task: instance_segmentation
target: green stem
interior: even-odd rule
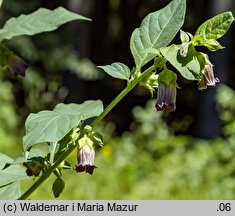
[[[153,66],[152,66],[147,69],[139,76],[127,85],[127,87],[110,103],[101,114],[101,115],[96,118],[92,123],[91,126],[93,127],[97,125],[116,105],[121,101],[121,99],[127,95],[141,80],[147,76],[153,71],[155,67]],[[53,172],[61,163],[61,162],[65,160],[68,156],[77,146],[78,145],[71,145],[54,163],[31,187],[19,198],[19,200],[23,200],[27,198],[44,182]]]

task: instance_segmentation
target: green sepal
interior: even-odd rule
[[[180,45],[177,45],[173,44],[172,46],[166,47],[160,49],[161,53],[179,72],[183,77],[189,80],[199,80],[200,78],[200,72],[204,67],[204,63],[200,60],[202,54],[196,51],[194,47],[195,46],[189,46],[188,53],[186,57],[182,57],[180,54]]]
[[[202,24],[200,25],[195,34],[195,36],[197,36],[201,38],[205,41],[209,39],[215,39],[215,40],[222,37],[229,29],[234,19],[232,12],[228,11],[215,16],[210,19],[209,19]]]
[[[103,147],[104,143],[103,142],[103,138],[101,134],[97,132],[92,132],[90,136],[89,136],[92,141],[93,141],[94,145],[97,145]]]
[[[182,43],[180,46],[179,52],[180,56],[184,58],[187,57],[190,45],[191,46],[192,45],[190,41],[189,43]]]
[[[188,33],[183,31],[184,30],[180,30],[180,38],[182,43],[188,43],[190,41],[190,37]]]
[[[178,87],[177,82],[177,74],[172,71],[168,69],[164,69],[163,71],[158,74],[158,84],[163,83],[168,86],[174,87]]]
[[[150,93],[153,98],[153,94],[155,90],[158,86],[158,80],[157,82],[158,76],[158,75],[153,72],[147,76],[139,82],[139,84],[147,89]]]

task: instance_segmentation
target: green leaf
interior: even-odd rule
[[[215,40],[223,36],[228,30],[230,26],[234,20],[234,18],[231,12],[226,12],[221,14],[220,14],[208,20],[201,25],[197,30],[195,34],[195,36],[197,36],[201,38],[205,41],[211,39],[215,39]]]
[[[35,114],[30,114],[26,120],[25,124],[26,130],[26,134],[23,138],[23,145],[24,151],[28,150],[32,146],[39,143],[48,142],[55,143],[59,141],[72,129],[78,126],[81,120],[85,120],[89,118],[98,116],[103,110],[102,102],[98,100],[99,101],[86,101],[81,104],[59,104],[51,111],[41,111]]]
[[[97,67],[103,69],[106,73],[115,78],[127,80],[129,80],[130,76],[130,70],[125,64],[117,62],[114,63],[110,65],[100,66]]]
[[[140,28],[135,29],[131,37],[130,43],[130,47],[132,54],[134,58],[137,69],[139,69],[148,62],[154,58],[157,54],[145,52],[147,50],[158,49],[166,46],[170,43],[177,33],[183,24],[184,20],[186,5],[186,0],[174,0],[164,8],[158,11],[151,13],[145,17],[141,24]]]
[[[6,185],[12,182],[22,179],[28,178],[28,177],[25,172],[25,169],[18,165],[12,165],[3,170],[0,170],[0,186]]]
[[[188,34],[182,30],[180,30],[180,38],[182,43],[188,43],[190,40],[190,38]]]
[[[10,183],[8,185],[4,186],[0,186],[0,200],[14,200],[20,197],[20,185],[18,181]]]
[[[2,200],[17,199],[20,195],[20,185],[18,180],[22,179],[27,178],[26,174],[24,169],[18,165],[8,166],[8,167],[4,169],[5,165],[13,162],[13,159],[1,153],[0,154],[0,200]]]
[[[65,183],[61,177],[57,177],[52,186],[52,190],[55,198],[58,198],[62,192],[65,186]]]
[[[62,7],[58,7],[57,9],[51,10],[45,8],[41,8],[34,12],[30,14],[26,15],[22,15],[16,18],[11,18],[6,22],[4,26],[0,31],[0,41],[4,39],[10,39],[16,36],[25,35],[33,35],[44,32],[52,31],[56,29],[63,24],[64,24],[70,21],[77,20],[90,20],[88,19],[75,13],[69,11]]]
[[[12,159],[6,155],[1,153],[0,154],[0,170],[2,170],[5,166],[8,162],[9,163],[13,162],[13,159]]]
[[[3,0],[0,0],[0,8],[3,2]]]
[[[185,57],[181,57],[179,53],[180,51],[180,45],[172,45],[168,47],[162,48],[160,50],[163,56],[180,72],[182,76],[189,80],[199,80],[200,78],[200,72],[202,69],[204,65],[202,54],[195,51],[194,47],[192,46],[189,47],[188,55]]]
[[[25,172],[25,169],[18,165],[11,165],[4,169],[5,165],[13,162],[13,159],[1,153],[0,154],[0,186],[2,186],[7,185],[15,181],[17,181],[21,179],[28,178]]]

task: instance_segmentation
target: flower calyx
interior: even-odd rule
[[[91,174],[93,174],[94,169],[97,168],[95,164],[94,165],[95,154],[94,145],[104,146],[103,145],[103,140],[101,134],[92,130],[91,126],[88,125],[83,128],[83,133],[84,133],[81,139],[78,140],[78,144],[77,156],[78,164],[75,169],[78,172],[85,172]]]
[[[203,90],[207,89],[208,86],[215,86],[216,84],[216,83],[220,82],[218,78],[214,76],[213,65],[209,62],[207,63],[206,63],[202,71],[201,70],[201,75],[202,77],[200,81],[198,83],[198,88],[199,90]]]
[[[84,171],[90,174],[92,174],[95,168],[97,168],[94,163],[95,153],[93,145],[93,141],[86,136],[88,135],[84,135],[84,137],[79,140],[79,148],[77,154],[78,165],[76,165],[76,169],[74,169],[78,172],[84,172]]]
[[[43,172],[44,164],[44,158],[39,157],[35,157],[28,160],[28,161],[23,163],[23,165],[27,168],[26,170],[26,174],[29,176],[33,176],[38,177],[41,172],[42,170]]]

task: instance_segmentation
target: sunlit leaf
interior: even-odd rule
[[[0,186],[0,200],[13,200],[19,198],[20,194],[20,185],[18,181],[10,183],[8,185],[4,186]]]
[[[65,114],[55,111],[41,111],[41,112],[34,114],[30,114],[27,119],[25,124],[26,128],[26,134],[23,138],[23,146],[25,151],[34,144],[45,142],[56,142],[63,138],[70,130],[79,124],[80,120],[80,115],[71,115]]]
[[[0,170],[2,170],[5,166],[8,162],[9,163],[13,162],[13,159],[12,159],[6,155],[1,153],[0,154]]]
[[[22,179],[27,178],[27,174],[26,176],[25,170],[24,168],[18,165],[12,165],[3,170],[0,170],[0,186],[5,185],[18,180]]]
[[[98,100],[99,101],[86,101],[81,104],[58,104],[52,111],[44,110],[46,111],[41,111],[35,114],[30,114],[26,120],[25,126],[26,128],[26,134],[23,138],[23,143],[24,151],[28,150],[32,145],[40,143],[47,142],[55,143],[59,141],[72,129],[78,126],[81,120],[85,120],[89,118],[98,116],[103,110],[102,102]]]
[[[106,73],[115,78],[127,80],[129,80],[130,76],[130,69],[124,64],[122,63],[116,62],[110,65],[100,66],[98,66],[98,67],[104,70]]]
[[[151,13],[145,17],[141,24],[140,28],[135,29],[131,37],[130,46],[137,68],[140,68],[156,56],[157,55],[151,52],[150,53],[145,50],[158,49],[167,46],[172,40],[180,29],[183,24],[184,20],[186,5],[186,0],[174,0],[164,8],[158,11]]]
[[[180,38],[182,43],[186,43],[190,41],[190,38],[188,34],[182,30],[180,30]]]
[[[63,24],[64,24],[70,21],[77,20],[90,20],[88,19],[75,13],[69,11],[62,7],[58,7],[57,9],[51,10],[45,8],[41,8],[34,12],[30,14],[26,15],[20,15],[19,17],[15,18],[11,18],[6,22],[4,26],[0,31],[0,41],[4,39],[10,39],[16,36],[25,35],[34,35],[43,32],[53,31]]]

